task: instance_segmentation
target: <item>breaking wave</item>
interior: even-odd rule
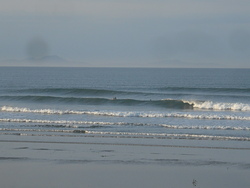
[[[214,110],[224,110],[241,111],[250,111],[250,106],[249,104],[239,103],[225,103],[209,101],[183,101],[193,106],[193,108],[203,109]]]
[[[69,97],[49,96],[41,96],[31,95],[29,96],[0,96],[1,99],[8,100],[26,101],[37,102],[41,102],[64,103],[68,104],[72,103],[74,104],[95,105],[113,105],[134,106],[156,106],[165,108],[186,109],[192,109],[194,105],[185,102],[181,100],[168,99],[160,100],[143,100],[131,99],[103,98],[94,98],[74,97]]]
[[[195,119],[199,119],[220,120],[245,120],[250,121],[250,116],[244,116],[228,115],[210,114],[206,113],[202,114],[184,113],[179,112],[177,113],[168,113],[156,112],[126,111],[86,111],[68,110],[62,111],[64,110],[43,109],[34,109],[34,110],[27,108],[23,108],[7,106],[0,107],[0,111],[9,112],[31,113],[50,114],[55,114],[62,115],[66,114],[87,115],[103,116],[124,117],[132,117],[153,118],[180,118]]]
[[[64,103],[68,104],[73,103],[73,104],[96,105],[112,105],[135,106],[152,106],[164,108],[181,109],[197,109],[216,110],[220,110],[243,111],[250,111],[250,104],[240,103],[234,103],[216,102],[210,101],[188,100],[165,99],[159,100],[147,100],[127,99],[105,98],[91,98],[69,97],[47,96],[37,96],[0,96],[1,99],[10,100],[24,101],[41,102]]]

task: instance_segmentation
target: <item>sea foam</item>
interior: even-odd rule
[[[249,104],[239,103],[224,103],[220,102],[206,101],[182,101],[191,105],[193,105],[194,108],[202,109],[215,110],[224,110],[241,111],[250,111],[250,106]]]
[[[220,120],[245,120],[250,121],[250,116],[244,116],[228,115],[210,114],[208,113],[198,114],[183,112],[169,113],[157,112],[151,111],[153,112],[132,111],[79,111],[69,110],[61,111],[63,110],[45,109],[34,109],[34,110],[27,108],[23,108],[7,106],[0,107],[0,111],[10,112],[31,113],[52,114],[57,114],[61,115],[66,114],[87,115],[103,116],[122,117],[131,117],[152,118],[178,118],[195,119],[199,119]]]

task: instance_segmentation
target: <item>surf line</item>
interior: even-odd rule
[[[192,146],[178,145],[174,145],[148,144],[144,144],[126,143],[112,143],[94,142],[68,142],[50,141],[39,141],[21,140],[0,140],[0,143],[27,143],[42,144],[40,143],[47,144],[70,144],[75,145],[73,144],[86,145],[98,145],[117,146],[123,146],[148,147],[157,147],[176,148],[183,148],[202,149],[216,149],[233,150],[250,150],[250,148],[246,148],[228,147],[223,147],[205,146]]]

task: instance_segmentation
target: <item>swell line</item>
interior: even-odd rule
[[[8,100],[24,101],[39,102],[54,102],[69,103],[73,103],[92,104],[102,104],[109,103],[107,102],[111,99],[101,98],[91,98],[75,97],[71,97],[53,96],[33,95],[13,95],[14,96],[8,95],[4,96],[0,96],[1,99]]]
[[[28,89],[16,90],[12,92],[29,93],[42,93],[59,94],[70,94],[87,95],[93,95],[93,94],[97,95],[114,94],[128,94],[128,92],[119,91],[115,90],[100,89],[84,88],[36,88],[32,89]]]
[[[11,96],[7,95],[9,96],[0,96],[0,99],[12,101],[13,100],[17,101],[40,102],[60,103],[73,104],[95,105],[113,105],[134,106],[156,106],[166,108],[187,109],[192,109],[193,105],[181,100],[170,99],[158,100],[141,100],[126,98],[97,98],[75,97],[71,97],[49,96],[39,96],[35,95],[23,96]]]
[[[140,93],[142,92],[134,91],[130,91],[114,90],[104,89],[84,88],[33,88],[31,89],[27,89],[11,90],[9,90],[13,92],[28,93],[49,93],[68,94],[102,94],[119,94]],[[157,90],[174,91],[197,91],[216,92],[241,92],[248,93],[250,92],[250,88],[230,88],[208,87],[162,87],[158,88],[153,88]]]
[[[179,100],[173,99],[151,100],[144,100],[120,98],[119,99],[115,98],[94,98],[74,97],[70,97],[48,96],[39,96],[34,95],[30,96],[0,96],[0,99],[9,100],[25,101],[38,102],[47,102],[73,104],[96,105],[113,105],[136,106],[152,106],[164,108],[181,109],[195,109],[218,110],[241,111],[250,111],[250,104],[244,103],[234,103],[216,102],[212,101],[190,100]]]
[[[15,95],[13,94],[33,95],[31,94],[40,95],[59,96],[96,96],[107,96],[111,97],[118,96],[138,95],[149,96],[155,95],[162,96],[170,95],[171,96],[182,96],[198,95],[207,96],[205,95],[212,96],[210,95],[217,96],[225,96],[225,95],[233,97],[250,97],[249,92],[250,94],[250,88],[202,88],[180,87],[164,87],[162,88],[151,88],[147,91],[138,91],[130,90],[132,91],[118,90],[101,89],[87,88],[39,88],[21,89],[11,90],[13,89],[5,90],[9,93]]]
[[[216,88],[203,87],[205,88],[199,87],[200,88],[196,87],[160,87],[162,88],[158,88],[158,90],[165,91],[178,91],[182,92],[186,91],[191,92],[207,92],[218,93],[223,92],[228,93],[242,93],[249,94],[250,90],[250,88],[218,88],[214,87]]]

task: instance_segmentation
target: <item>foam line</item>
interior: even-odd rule
[[[132,117],[153,118],[178,118],[195,119],[199,119],[220,120],[245,120],[250,121],[250,116],[245,116],[225,115],[200,114],[184,113],[172,113],[152,112],[139,112],[133,111],[129,112],[115,111],[77,111],[69,110],[61,111],[63,110],[43,109],[38,109],[32,110],[28,108],[22,108],[16,107],[4,106],[0,108],[0,111],[8,112],[25,113],[37,113],[46,114],[57,115],[55,114],[62,115],[66,114],[87,115],[103,116],[124,117]]]
[[[250,137],[244,137],[224,136],[207,135],[189,134],[178,134],[158,133],[141,133],[121,132],[110,132],[90,131],[85,131],[79,132],[75,131],[61,131],[61,132],[66,133],[84,133],[82,134],[69,135],[65,134],[62,135],[58,134],[35,134],[37,133],[29,134],[24,132],[31,132],[35,131],[33,130],[12,129],[1,130],[0,134],[7,135],[13,135],[11,134],[22,136],[45,136],[70,137],[85,137],[85,134],[97,136],[98,138],[98,135],[102,137],[102,134],[104,137],[108,137],[123,138],[143,138],[158,139],[156,138],[163,139],[177,139],[198,140],[219,140],[223,141],[227,140],[240,141],[250,141]],[[7,133],[4,131],[10,132],[14,131],[16,132],[14,133]],[[60,131],[55,130],[54,132],[60,132]],[[46,132],[53,132],[53,130],[49,131]],[[16,131],[19,131],[18,134]],[[44,132],[46,131],[41,131]]]
[[[40,125],[31,125],[35,127],[37,126],[40,127],[41,125],[39,124],[45,124],[44,127],[57,127],[64,128],[62,127],[69,128],[81,128],[81,127],[77,125],[98,125],[103,126],[107,125],[132,126],[159,126],[164,127],[170,129],[187,129],[212,130],[225,130],[238,131],[242,130],[246,131],[250,131],[250,127],[246,127],[234,126],[235,127],[227,126],[201,126],[193,125],[189,126],[185,125],[176,125],[160,124],[140,123],[119,122],[107,122],[87,121],[74,121],[60,120],[56,121],[50,120],[46,120],[26,119],[0,119],[0,122],[4,122],[25,123],[37,123]],[[59,124],[57,125],[52,125],[54,124]]]

